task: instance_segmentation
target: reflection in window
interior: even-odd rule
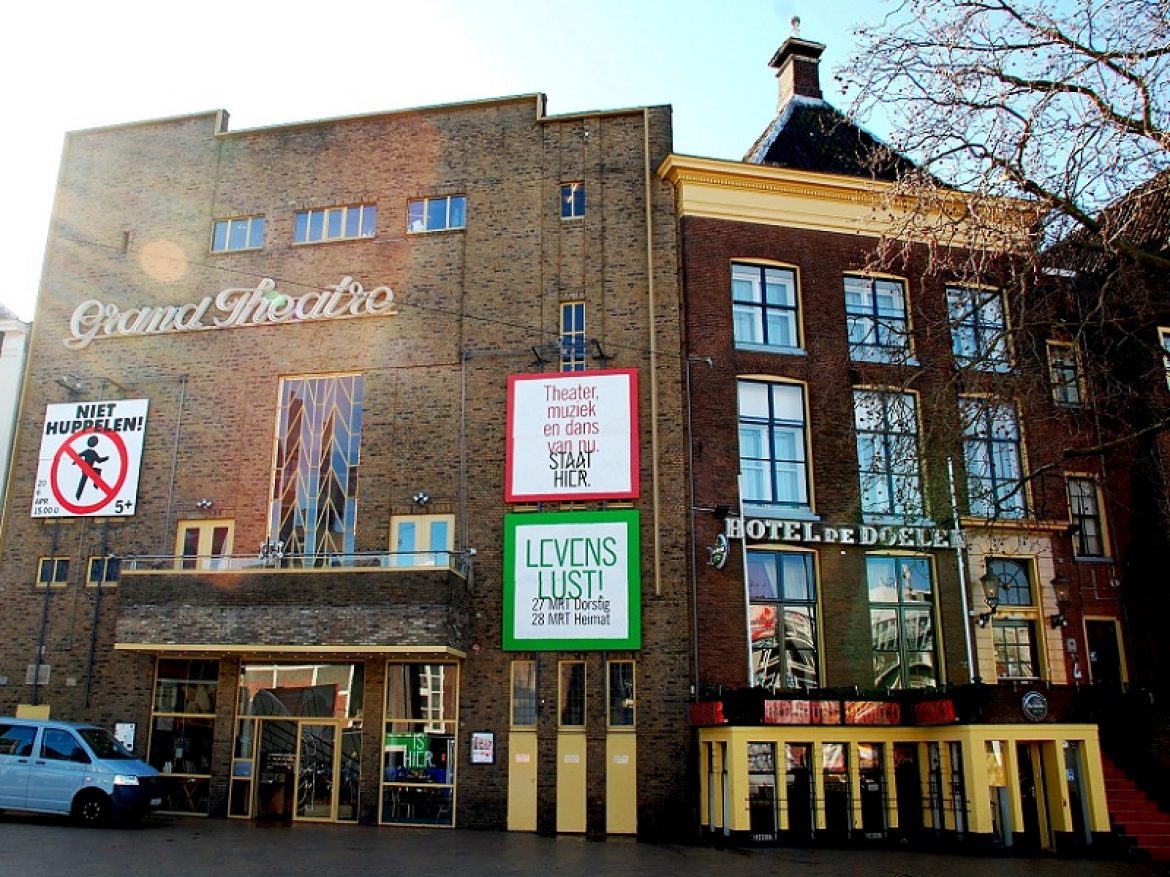
[[[568,302],[561,304],[560,349],[560,372],[584,371],[586,366],[585,302]]]
[[[1049,341],[1047,346],[1049,370],[1053,399],[1058,405],[1071,406],[1080,406],[1083,400],[1083,391],[1079,358],[1076,345],[1070,342]]]
[[[994,289],[950,287],[946,291],[949,320],[951,325],[953,355],[958,365],[986,371],[1005,371],[1010,369],[1011,357],[1007,334],[1006,314],[1002,292]]]
[[[536,662],[531,660],[518,660],[512,662],[512,725],[519,727],[535,727],[537,720],[537,695]]]
[[[150,738],[147,761],[162,774],[163,800],[162,810],[172,812],[207,813],[208,809],[219,664],[213,660],[159,659],[156,670]]]
[[[1026,508],[1022,460],[1022,440],[1015,403],[997,401],[984,397],[961,397],[959,401],[964,437],[964,451],[967,479],[968,504],[971,515],[991,519],[1019,519],[1025,516]]]
[[[1035,679],[1039,677],[1037,654],[1033,622],[1025,620],[1001,620],[997,619],[993,626],[993,636],[996,666],[996,676],[1000,679]]]
[[[583,218],[585,211],[585,182],[577,181],[561,185],[560,214],[562,219]]]
[[[460,195],[447,196],[413,199],[408,201],[407,229],[409,233],[417,233],[461,229],[466,225],[466,196]]]
[[[1093,478],[1079,477],[1068,477],[1067,486],[1075,550],[1078,557],[1103,557],[1107,556],[1103,522],[1097,482]]]
[[[561,661],[559,667],[558,719],[560,727],[583,727],[585,723],[585,663],[581,661]]]
[[[608,661],[608,723],[610,727],[632,727],[635,723],[635,663],[631,661]]]
[[[866,560],[875,682],[877,688],[910,688],[933,687],[938,684],[937,658],[935,645],[933,584],[930,560],[925,557],[894,555],[869,555]]]
[[[1030,607],[1035,605],[1033,591],[1030,561],[1010,558],[992,558],[987,561],[987,571],[999,579],[999,606],[1004,607]]]
[[[772,383],[740,380],[738,384],[739,448],[745,502],[771,506],[785,510],[810,512],[810,506],[804,392],[802,384]]]
[[[808,552],[749,551],[748,555],[753,681],[755,685],[772,690],[817,687],[819,678],[816,619],[816,594],[814,556]]]
[[[312,557],[327,555],[352,555],[354,549],[358,467],[363,397],[363,376],[352,374],[331,376],[286,378],[281,380],[277,432],[277,442],[269,526],[271,537],[284,543],[284,553]]]
[[[863,513],[871,515],[921,517],[924,513],[918,439],[916,400],[915,394],[890,391],[854,390],[854,416]]]
[[[855,277],[846,277],[844,283],[850,358],[854,360],[889,363],[902,362],[908,358],[910,349],[904,284],[898,280]]]
[[[766,349],[778,352],[792,352],[800,349],[798,310],[795,272],[790,269],[733,263],[731,269],[734,339],[737,347]]]
[[[456,665],[437,663],[392,663],[387,665],[386,721],[383,740],[381,822],[396,824],[451,825],[456,771],[456,709],[458,678]]]
[[[300,244],[336,240],[352,239],[373,237],[376,231],[376,205],[365,204],[321,209],[314,209],[296,212],[294,226],[294,243]]]

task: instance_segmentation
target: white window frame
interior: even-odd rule
[[[811,516],[814,510],[811,441],[809,429],[807,386],[799,381],[757,379],[742,377],[737,380],[738,446],[740,469],[743,474],[741,488],[745,505],[792,514]],[[764,387],[767,393],[768,416],[763,417],[742,412],[744,392],[750,386]],[[774,390],[795,390],[798,394],[799,420],[776,416]],[[792,444],[790,456],[779,460],[775,454],[778,434],[798,435],[799,441]],[[787,471],[798,477],[797,494],[793,499],[782,499],[781,478]],[[745,457],[745,437],[758,433],[764,432],[757,446],[758,453]],[[749,491],[749,480],[752,476],[763,479],[766,497],[754,495],[760,491]]]
[[[372,239],[376,234],[377,206],[371,203],[296,210],[294,218],[294,245],[309,245],[334,241]],[[349,233],[352,225],[356,225],[356,233]]]
[[[803,342],[799,272],[794,266],[740,261],[731,261],[730,266],[729,281],[732,306],[732,331],[735,348],[787,354],[803,354]],[[774,284],[791,289],[791,302],[771,302],[767,301],[770,273]],[[794,343],[784,344],[770,337],[770,317],[780,327],[787,327]],[[737,294],[737,281],[750,284],[750,293],[746,296]],[[754,327],[745,333],[741,333],[740,326]]]
[[[407,199],[407,234],[424,234],[448,231],[461,230],[466,227],[467,205],[467,195],[456,195],[435,196]],[[456,211],[452,210],[454,204],[460,205],[460,210]],[[432,226],[432,220],[437,224]]]
[[[586,207],[586,198],[585,183],[580,180],[562,183],[560,202],[561,207],[560,214],[562,220],[574,220],[584,218]]]
[[[216,220],[213,224],[210,252],[215,253],[237,252],[262,249],[266,230],[266,221],[264,215],[254,215]],[[233,230],[243,227],[245,244],[238,246],[233,245]],[[222,228],[223,238],[222,245],[217,245]]]
[[[961,367],[969,367],[980,371],[1007,372],[1013,368],[1013,352],[1010,342],[1007,303],[1003,290],[989,287],[967,286],[947,286],[946,301],[952,336],[952,352],[956,363]]]
[[[869,277],[858,275],[846,275],[843,280],[850,359],[856,361],[888,363],[903,363],[911,360],[912,353],[906,280],[894,277]],[[882,305],[883,297],[897,301],[901,311],[895,312]],[[851,301],[851,291],[856,301]],[[896,289],[897,295],[890,294]]]

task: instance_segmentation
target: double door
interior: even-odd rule
[[[256,776],[252,816],[263,821],[357,821],[357,810],[361,731],[348,726],[348,721],[297,720],[281,719],[259,719],[255,756]]]

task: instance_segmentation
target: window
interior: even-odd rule
[[[1027,513],[1023,480],[1021,436],[1015,403],[999,402],[983,397],[961,397],[959,401],[963,427],[969,513],[983,518],[1020,519]]]
[[[778,352],[794,352],[800,348],[796,277],[793,269],[733,263],[731,270],[734,336],[737,347]]]
[[[561,305],[560,345],[561,349],[560,372],[584,371],[586,367],[585,306],[584,302],[569,302]]]
[[[1084,396],[1084,391],[1079,360],[1076,345],[1070,342],[1062,342],[1048,341],[1047,348],[1049,370],[1053,399],[1058,405],[1071,406],[1081,406]]]
[[[512,725],[518,727],[534,727],[537,723],[537,693],[536,662],[532,660],[518,660],[512,662]]]
[[[41,557],[38,566],[37,587],[63,587],[68,583],[69,575],[70,557]]]
[[[294,234],[294,243],[300,244],[373,237],[376,231],[376,205],[365,204],[303,211],[297,211],[295,215]]]
[[[92,587],[109,584],[116,584],[120,576],[120,558],[113,555],[106,556],[94,556],[89,558],[87,578],[87,585]]]
[[[894,391],[869,390],[854,390],[854,411],[862,509],[865,515],[921,517],[924,513],[915,394]]]
[[[889,363],[906,361],[910,354],[910,340],[907,321],[905,285],[899,280],[847,276],[844,281],[846,310],[850,355],[853,360]]]
[[[269,537],[282,543],[285,555],[299,556],[305,561],[325,554],[352,558],[354,550],[358,468],[364,383],[361,374],[288,378],[281,380]]]
[[[147,762],[162,773],[163,811],[207,814],[208,810],[219,666],[216,660],[161,659],[157,662]]]
[[[1012,366],[1007,334],[1006,313],[1003,296],[998,289],[951,287],[947,289],[948,314],[951,326],[953,354],[958,365],[989,371],[1007,371]]]
[[[1094,479],[1086,477],[1070,477],[1066,480],[1075,553],[1079,557],[1104,557],[1108,555],[1098,485]]]
[[[561,210],[560,214],[562,219],[572,219],[584,217],[585,209],[585,183],[580,181],[561,184]]]
[[[1170,328],[1160,328],[1158,329],[1159,335],[1159,341],[1162,349],[1163,365],[1166,375],[1167,385],[1170,386]]]
[[[866,560],[875,686],[881,688],[910,688],[933,687],[938,684],[938,676],[934,626],[934,607],[931,563],[929,558],[909,555],[869,555]]]
[[[443,663],[392,663],[387,666],[387,696],[383,748],[382,823],[452,825],[452,811],[457,765],[456,761],[458,672],[456,665]]]
[[[799,384],[758,382],[740,380],[738,385],[739,437],[740,467],[743,474],[744,501],[790,511],[811,512],[806,436],[806,422],[803,386]]]
[[[408,200],[408,216],[407,229],[409,233],[417,233],[461,229],[466,225],[466,196],[460,195],[414,199]]]
[[[584,727],[586,722],[585,704],[586,698],[586,666],[584,661],[562,661],[559,665],[558,710],[558,722],[560,727]]]
[[[631,660],[616,660],[607,662],[608,677],[607,681],[608,723],[609,727],[633,727],[635,723],[636,700],[635,695],[635,662]]]
[[[405,515],[393,517],[391,525],[393,550],[392,565],[396,567],[448,567],[450,563],[450,553],[453,549],[454,515]]]
[[[265,218],[261,216],[254,216],[215,221],[213,228],[211,251],[217,253],[262,248],[265,234]]]
[[[234,521],[229,519],[204,519],[178,521],[175,553],[179,568],[185,570],[217,570],[229,568],[229,564],[232,548]]]
[[[993,637],[997,678],[1009,680],[1016,679],[1038,679],[1039,676],[1034,622],[1027,620],[997,620],[993,626]]]
[[[818,687],[819,673],[814,554],[807,552],[784,551],[748,551],[748,562],[753,684],[771,690]]]
[[[1032,586],[1031,561],[1025,560],[1002,558],[992,558],[987,561],[987,570],[999,579],[999,607],[1034,607],[1035,603]]]

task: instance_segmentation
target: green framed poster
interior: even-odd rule
[[[564,651],[640,649],[641,645],[640,527],[638,510],[631,509],[504,515],[503,649],[517,651]]]

